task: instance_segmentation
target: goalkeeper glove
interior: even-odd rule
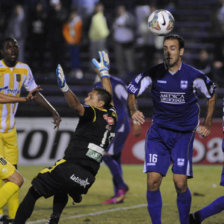
[[[97,69],[99,70],[101,77],[102,78],[106,78],[110,77],[109,72],[108,74],[109,68],[109,59],[108,54],[104,51],[99,51],[98,54],[99,54],[100,62],[99,62],[94,58],[93,57],[92,62]]]
[[[65,93],[69,91],[69,88],[66,82],[63,70],[60,64],[58,64],[56,70],[57,82],[59,86],[60,87],[62,92]]]

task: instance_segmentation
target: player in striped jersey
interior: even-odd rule
[[[14,96],[19,97],[23,87],[28,91],[34,90],[37,86],[35,81],[31,70],[27,64],[18,61],[19,49],[16,39],[8,37],[2,41],[1,51],[3,58],[0,62],[0,92],[9,96]],[[16,167],[18,163],[18,156],[17,133],[15,127],[15,116],[18,106],[18,102],[16,103],[0,104],[0,154],[8,161]],[[35,99],[36,102],[43,106],[52,113],[54,121],[55,126],[58,127],[61,119],[58,113],[54,108],[44,97],[40,92],[37,92]],[[18,193],[13,195],[8,201],[9,217],[14,218],[19,204],[18,197]],[[0,215],[3,214],[2,208],[0,208]]]
[[[189,215],[189,224],[201,224],[203,220],[204,220],[209,217],[221,212],[224,210],[224,195],[221,196],[205,207]],[[223,186],[224,186],[224,163],[223,165],[223,169],[222,169],[220,185]],[[224,97],[223,99],[223,135],[224,133]],[[224,138],[223,136],[222,146],[222,150],[224,153]]]
[[[0,188],[0,207],[3,207],[7,202],[9,198],[17,192],[22,185],[23,183],[23,178],[21,174],[17,171],[15,167],[6,160],[0,155],[0,179],[4,181],[6,183],[1,187]],[[23,97],[11,96],[0,93],[0,103],[4,104],[7,103],[26,102],[34,99],[35,95],[35,93],[39,88],[39,87],[33,90],[26,96],[28,97]],[[8,219],[9,218],[5,215],[1,215],[0,218],[0,223],[11,223],[12,220]]]
[[[200,91],[208,100],[208,109],[204,124],[198,128],[198,133],[204,137],[209,135],[212,122],[212,118],[215,106],[216,97],[215,90],[215,84],[204,74],[195,68],[182,62],[182,57],[184,53],[184,39],[178,35],[172,34],[164,38],[163,46],[164,62],[154,66],[147,71],[138,75],[129,85],[128,89],[129,93],[129,102],[130,112],[133,120],[141,124],[144,123],[144,116],[142,112],[137,109],[136,97],[142,93],[149,86],[154,107],[153,122],[146,136],[145,151],[145,159],[144,170],[147,174],[147,194],[148,210],[153,224],[161,224],[162,200],[160,190],[160,186],[163,178],[166,174],[171,162],[173,163],[172,169],[174,182],[177,194],[177,205],[181,224],[188,224],[188,218],[190,210],[191,200],[191,194],[187,183],[187,179],[193,177],[192,165],[193,143],[195,135],[195,131],[199,122],[199,109],[197,97],[197,91]]]

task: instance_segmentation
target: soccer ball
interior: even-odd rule
[[[150,14],[148,20],[148,25],[151,32],[156,35],[163,36],[169,33],[173,30],[175,21],[173,16],[168,10],[160,9],[161,10],[157,10]]]

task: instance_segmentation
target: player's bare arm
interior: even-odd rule
[[[94,58],[93,60],[92,58],[92,62],[94,66],[94,68],[98,76],[100,77],[102,85],[111,95],[111,96],[113,95],[112,88],[110,80],[109,69],[110,63],[108,54],[104,51],[100,51],[98,52],[100,61],[98,61]],[[111,103],[113,105],[114,105],[112,101]]]
[[[145,118],[142,112],[137,109],[137,105],[135,95],[133,94],[129,94],[128,99],[128,104],[131,117],[133,121],[133,123],[137,124],[139,125],[144,123],[145,122]]]
[[[142,128],[140,124],[134,123],[133,124],[133,132],[136,137],[140,136],[142,133]]]
[[[211,131],[212,119],[215,107],[216,101],[216,93],[214,93],[212,97],[208,100],[207,113],[204,124],[201,126],[199,126],[197,130],[198,134],[202,136],[203,137],[207,137],[210,133]]]
[[[35,88],[34,90],[30,91],[26,97],[22,97],[12,96],[0,93],[0,103],[13,103],[26,102],[34,99],[36,97],[32,95],[32,94],[40,89],[40,87]]]
[[[80,102],[76,95],[70,90],[66,82],[65,76],[62,68],[60,64],[57,67],[56,72],[57,80],[58,84],[61,89],[61,90],[64,94],[66,100],[70,108],[71,108],[75,111],[76,111],[79,116],[83,116],[85,111],[84,107]]]
[[[83,116],[85,111],[84,107],[80,102],[75,94],[70,90],[68,92],[64,93],[65,98],[70,108],[75,109],[73,110],[77,112],[79,116]]]
[[[38,87],[31,91],[30,91],[26,97],[22,97],[12,96],[0,93],[0,103],[11,103],[26,102],[32,100],[36,99],[35,98],[35,96],[34,96],[36,92],[40,90],[40,89],[39,85]]]
[[[113,97],[113,93],[111,83],[109,78],[106,78],[102,79],[101,76],[99,69],[98,69],[95,67],[94,69],[100,79],[103,86]]]
[[[27,102],[27,101],[26,97],[19,97],[7,95],[0,93],[0,103],[12,103],[23,102]]]
[[[36,102],[47,109],[48,111],[52,113],[53,118],[53,122],[55,126],[55,128],[58,128],[60,124],[61,120],[61,118],[59,114],[56,110],[46,98],[38,91],[35,95],[36,96],[35,99]]]

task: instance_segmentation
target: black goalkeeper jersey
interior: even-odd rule
[[[80,119],[71,141],[65,151],[65,159],[69,161],[75,162],[83,167],[88,168],[94,175],[97,172],[105,149],[106,149],[111,141],[115,135],[115,128],[117,121],[117,116],[115,108],[111,106],[109,109],[99,109],[89,106],[85,106],[85,111],[84,116],[80,117]]]

